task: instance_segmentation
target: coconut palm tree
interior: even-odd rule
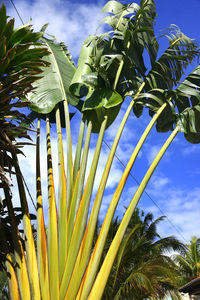
[[[48,185],[48,231],[45,230],[44,210],[40,168],[40,119],[38,119],[36,148],[37,222],[37,262],[28,207],[23,182],[18,163],[14,166],[18,182],[23,220],[25,256],[18,234],[14,214],[11,226],[13,233],[12,239],[16,246],[15,257],[18,267],[14,269],[8,258],[7,265],[10,275],[10,299],[101,299],[110,273],[134,210],[153,172],[167,149],[179,131],[184,131],[186,138],[192,142],[199,142],[199,101],[200,77],[198,68],[180,84],[180,80],[185,70],[199,54],[198,45],[176,28],[170,28],[165,36],[169,38],[169,48],[158,58],[158,42],[154,33],[154,24],[156,16],[154,0],[141,0],[139,5],[135,3],[123,4],[118,1],[109,1],[102,10],[109,14],[103,21],[111,26],[111,30],[103,35],[89,37],[82,46],[77,69],[74,64],[65,45],[44,37],[39,37],[50,53],[46,59],[50,66],[43,68],[43,76],[34,84],[35,90],[28,94],[28,98],[31,102],[30,108],[36,113],[42,114],[46,121],[46,130]],[[93,240],[100,208],[112,163],[118,143],[129,114],[133,111],[139,118],[145,105],[148,109],[152,119],[133,152],[111,200],[110,205],[98,235],[98,238],[94,247]],[[103,262],[99,267],[111,223],[122,192],[129,174],[137,156],[148,134],[155,123],[158,131],[173,131],[170,135],[147,172],[129,205],[109,248]],[[93,193],[93,188],[103,139],[106,128],[112,124],[120,109],[122,102],[127,100],[129,104],[116,136],[108,158],[94,202],[91,213],[89,209]],[[50,116],[53,111],[56,123],[58,150],[59,192],[56,198],[52,162]],[[71,126],[69,112],[72,105],[81,112],[80,128],[74,162],[72,158]],[[90,140],[93,132],[98,134],[97,142],[88,178],[85,177]],[[66,130],[67,158],[64,157],[62,121]],[[149,53],[151,69],[146,68],[144,56]],[[2,238],[5,248],[7,247],[6,241]],[[17,156],[14,152],[14,159],[17,163]]]
[[[177,264],[180,271],[181,276],[180,277],[180,285],[183,285],[192,280],[200,276],[200,239],[195,236],[191,238],[190,243],[191,244],[186,245],[185,251],[180,255],[175,255],[174,259]]]
[[[149,212],[145,217],[143,212],[136,209],[131,219],[121,244],[104,292],[103,299],[147,299],[163,299],[170,294],[175,299],[180,299],[177,282],[178,271],[169,255],[171,251],[183,251],[184,245],[175,238],[173,237],[169,237],[161,238],[157,231],[157,225],[162,221],[164,217],[153,220],[153,215]],[[112,224],[108,234],[107,241],[105,245],[105,254],[109,247],[120,224],[120,222],[116,219]]]

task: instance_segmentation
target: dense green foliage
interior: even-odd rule
[[[174,258],[175,261],[178,266],[180,273],[180,285],[183,285],[196,278],[200,276],[200,239],[194,236],[190,241],[190,244],[186,245],[185,249],[182,254],[177,254]]]
[[[103,299],[129,299],[140,300],[148,298],[149,299],[164,299],[167,295],[171,295],[172,299],[180,299],[180,295],[178,292],[178,283],[177,278],[179,273],[174,262],[170,257],[170,253],[177,251],[178,253],[182,253],[184,249],[184,245],[173,236],[162,238],[157,231],[157,225],[162,221],[164,217],[153,220],[153,216],[151,213],[145,214],[136,209],[128,226],[122,242],[105,289]],[[116,219],[111,225],[104,250],[106,253],[119,226],[120,222]]]

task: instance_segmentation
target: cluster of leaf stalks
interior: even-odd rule
[[[111,270],[131,217],[145,188],[160,160],[178,132],[183,131],[188,142],[199,143],[199,100],[200,76],[198,67],[180,84],[181,78],[187,68],[199,55],[199,49],[196,43],[175,27],[171,27],[163,37],[167,37],[170,45],[161,56],[157,57],[159,46],[154,31],[154,24],[156,17],[155,4],[153,0],[141,0],[139,5],[135,3],[123,4],[117,1],[109,1],[102,10],[109,15],[102,21],[110,26],[110,31],[101,35],[89,37],[82,46],[77,68],[75,66],[65,46],[45,37],[43,32],[34,35],[27,25],[22,28],[27,34],[23,34],[24,40],[17,36],[13,47],[22,47],[21,60],[17,66],[11,63],[10,68],[2,72],[0,93],[4,90],[6,77],[9,73],[25,71],[19,77],[22,81],[25,75],[24,88],[15,84],[12,91],[23,91],[23,94],[7,93],[10,99],[17,97],[27,99],[33,112],[30,117],[38,117],[36,157],[37,215],[37,255],[35,248],[31,223],[23,180],[17,159],[17,151],[13,150],[13,143],[8,133],[5,139],[12,149],[11,156],[17,179],[23,217],[23,227],[25,238],[25,254],[22,246],[12,207],[12,197],[8,188],[4,188],[5,198],[13,234],[15,268],[8,251],[7,267],[10,274],[9,283],[10,299],[101,299]],[[94,248],[92,247],[96,225],[107,181],[116,149],[128,117],[132,110],[138,118],[142,113],[143,107],[147,107],[152,118],[132,154],[111,200]],[[168,138],[148,170],[131,201],[109,248],[101,266],[100,262],[111,222],[127,179],[140,150],[154,124],[160,132],[172,131]],[[107,160],[94,202],[91,213],[89,214],[90,203],[104,135],[106,128],[112,124],[119,112],[123,101],[130,102],[117,132]],[[42,192],[40,166],[40,117],[46,118],[46,132],[48,184],[48,199],[43,199]],[[55,119],[57,130],[59,182],[57,198],[55,194],[54,175],[52,164],[51,133],[50,122]],[[81,122],[74,162],[72,158],[72,150],[69,105],[76,107],[81,113]],[[91,133],[98,133],[97,143],[88,177],[85,177]],[[4,5],[0,10],[6,23],[0,22],[1,41],[8,40],[6,34],[8,25]],[[67,162],[64,157],[62,126],[66,127]],[[48,200],[48,232],[45,228],[44,207]],[[148,53],[151,68],[145,66],[144,57]],[[9,62],[20,56],[14,51]],[[42,78],[34,78],[42,70]],[[8,48],[5,53],[7,57],[11,53]],[[33,66],[28,64],[29,60],[33,60]],[[44,62],[41,58],[48,53]],[[40,43],[34,43],[39,37]],[[7,120],[5,112],[2,117]],[[31,70],[35,74],[28,74]],[[27,102],[20,102],[23,106]],[[1,180],[5,182],[2,174]]]

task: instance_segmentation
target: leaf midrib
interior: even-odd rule
[[[44,38],[45,43],[46,43],[49,50],[50,50],[51,54],[53,57],[53,61],[54,61],[57,72],[59,79],[59,81],[63,95],[64,99],[62,99],[67,101],[67,98],[65,90],[63,83],[63,82],[60,70],[59,69],[57,61],[53,51],[52,50],[52,49],[47,41]],[[64,52],[63,49],[62,52]]]

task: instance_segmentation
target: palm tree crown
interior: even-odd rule
[[[186,246],[185,251],[181,254],[183,255],[176,255],[175,258],[176,263],[177,263],[180,270],[181,275],[180,284],[182,285],[198,277],[200,277],[200,239],[195,236],[193,236],[190,241],[190,244]]]
[[[140,300],[148,298],[149,299],[163,299],[168,293],[175,299],[179,299],[178,287],[176,279],[178,274],[177,269],[173,261],[169,256],[170,250],[179,251],[183,251],[184,245],[172,236],[163,238],[157,233],[157,225],[165,218],[162,216],[153,221],[153,216],[151,213],[145,214],[137,208],[132,217],[121,245],[104,293],[104,299],[135,299]],[[119,226],[119,222],[116,218],[112,223],[105,248],[108,248],[110,242],[113,238]]]

